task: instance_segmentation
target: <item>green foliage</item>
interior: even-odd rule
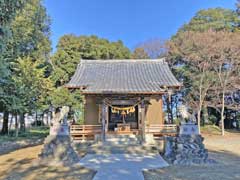
[[[220,31],[224,30],[229,31],[240,31],[240,28],[237,26],[240,24],[240,20],[236,12],[229,9],[217,8],[211,8],[213,9],[201,10],[192,18],[188,24],[186,24],[181,28],[180,28],[179,32],[188,31],[205,31],[211,29],[216,31]]]
[[[22,0],[1,0],[0,5],[1,6],[0,11],[0,20],[1,24],[8,24],[11,19],[13,19],[17,10],[21,7],[24,1]]]
[[[7,44],[12,35],[10,29],[10,25],[16,14],[17,10],[20,11],[22,7],[25,2],[25,0],[1,0],[0,3],[0,97],[3,97],[4,91],[3,87],[6,85],[8,77],[10,76],[9,64],[6,57],[3,56],[6,50]],[[2,103],[0,106],[0,108],[1,110],[4,106]],[[1,100],[0,100],[1,103],[3,101]]]
[[[128,48],[125,47],[121,41],[113,42],[109,42],[108,40],[94,36],[76,36],[71,34],[69,35],[65,35],[61,37],[58,43],[56,52],[51,59],[53,67],[53,72],[51,78],[55,84],[56,88],[51,96],[51,103],[55,108],[63,106],[67,106],[71,107],[71,113],[74,117],[77,122],[81,124],[83,123],[83,105],[81,93],[79,90],[71,92],[62,86],[70,80],[74,73],[81,59],[127,59],[131,57],[131,54]]]
[[[45,77],[45,67],[42,68],[39,61],[37,61],[33,62],[32,59],[28,58],[22,59],[19,58],[15,64],[16,69],[15,67],[14,69],[16,74],[13,78],[16,88],[22,91],[24,93],[19,94],[19,96],[22,100],[24,105],[26,106],[26,110],[30,111],[31,109],[35,109],[44,108],[44,106],[48,105],[48,99],[46,99],[50,94],[53,89],[52,85],[52,81],[48,78]]]
[[[77,36],[71,35],[66,35],[62,37],[61,37],[58,44],[57,48],[57,52],[55,53],[51,59],[53,65],[53,69],[52,80],[57,83],[55,84],[58,86],[62,85],[68,82],[75,71],[78,63],[80,62],[81,56],[79,50],[79,45],[80,43]]]
[[[74,114],[74,119],[76,119],[76,123],[82,125],[84,124],[84,116],[83,112],[84,114],[83,103],[81,109],[75,111]]]
[[[72,110],[77,110],[81,109],[82,98],[81,93],[79,90],[77,90],[73,92],[71,92],[67,89],[63,87],[58,87],[52,92],[51,97],[51,101],[52,105],[56,108],[64,106],[68,106],[71,107]]]
[[[212,115],[209,116],[209,124],[213,124],[211,125],[217,124],[217,123],[218,120],[216,116],[212,114]]]
[[[181,124],[181,119],[180,118],[176,118],[173,120],[174,124],[179,125]]]
[[[17,142],[15,141],[30,140],[37,140],[45,138],[49,133],[49,127],[31,127],[33,128],[26,130],[28,131],[22,132],[20,132],[18,137],[16,137],[14,136],[14,132],[10,132],[10,136],[0,136],[0,144],[3,143],[11,141]]]
[[[76,69],[77,65],[80,61],[80,59],[127,59],[131,57],[129,49],[125,47],[121,41],[114,42],[110,42],[105,39],[99,38],[96,36],[82,36],[68,35],[64,35],[59,41],[57,47],[57,51],[51,59],[53,65],[54,71],[52,75],[52,79],[56,84],[56,86],[60,86],[68,82],[73,75]]]
[[[10,31],[10,27],[9,26],[13,18],[15,17],[16,13],[17,10],[21,9],[25,1],[26,0],[1,0],[0,3],[0,52],[2,53],[5,48],[8,39],[11,35]]]
[[[72,91],[72,92],[67,89],[63,87],[57,87],[59,88],[55,88],[55,89],[50,96],[52,105],[55,109],[64,106],[69,106],[70,108],[69,118],[74,118],[77,122],[78,123],[83,123],[83,98],[81,94],[81,91],[79,90]]]
[[[0,83],[2,83],[2,89],[0,92],[2,107],[0,108],[16,113],[30,111],[31,109],[42,108],[49,101],[44,97],[47,97],[48,92],[52,87],[50,79],[46,77],[47,66],[46,66],[51,48],[49,39],[50,31],[50,25],[49,18],[46,13],[46,11],[42,4],[42,0],[27,0],[22,9],[17,10],[16,15],[12,20],[8,27],[11,31],[11,36],[6,46],[6,51],[2,54],[1,59],[6,63],[0,67],[0,73],[4,74]],[[1,69],[5,70],[5,72],[1,73]]]
[[[51,49],[50,44],[49,35],[50,37],[50,20],[43,5],[41,0],[29,0],[25,5],[22,11],[18,11],[16,16],[14,20],[11,25],[12,37],[8,47],[8,53],[7,55],[11,57],[13,61],[19,57],[30,56],[34,60],[40,60],[44,61],[48,60],[49,54]]]
[[[221,134],[221,130],[218,126],[212,125],[206,125],[201,127],[203,133],[206,134],[211,134],[220,135]]]
[[[113,42],[109,42],[108,40],[101,38],[96,37],[98,36],[80,36],[79,39],[79,49],[80,55],[82,59],[126,59],[130,58],[130,52],[128,48],[124,47],[122,41]]]
[[[41,108],[48,103],[46,99],[49,95],[52,90],[52,83],[49,78],[45,78],[45,73],[44,75],[45,68],[40,68],[38,61],[33,62],[31,58],[19,58],[15,64],[14,62],[13,69],[15,73],[13,77],[8,82],[4,88],[4,92],[2,99],[3,102],[9,111],[14,113],[25,112],[29,112],[34,109]]]

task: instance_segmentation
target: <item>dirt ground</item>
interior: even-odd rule
[[[215,165],[199,166],[171,166],[166,168],[144,172],[144,176],[146,180],[218,180],[240,180],[240,133],[226,133],[226,136],[224,137],[217,135],[204,135],[205,139],[205,145],[209,150],[209,156],[219,162]],[[45,179],[52,180],[73,180],[77,179],[84,180],[90,180],[94,177],[95,172],[79,166],[71,167],[50,167],[41,165],[37,165],[34,162],[42,147],[41,145],[39,146],[31,147],[22,149],[0,156],[0,180],[41,180]]]
[[[209,150],[209,154],[210,158],[214,159],[218,162],[216,165],[196,166],[171,166],[166,168],[144,172],[145,180],[193,180],[191,179],[198,180],[240,180],[240,133],[228,133],[223,137],[220,135],[204,135],[205,139],[204,143],[208,150]]]
[[[22,149],[0,156],[0,179],[3,180],[45,180],[43,179],[54,180],[91,180],[95,173],[91,170],[78,166],[70,167],[51,167],[40,165],[38,165],[35,161],[43,145],[38,146],[32,147]]]

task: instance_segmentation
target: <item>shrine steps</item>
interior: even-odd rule
[[[101,143],[97,143],[99,144],[94,144],[88,148],[88,149],[87,153],[92,154],[128,154],[144,154],[155,153],[159,153],[158,149],[154,147],[150,146],[138,145],[112,145]]]
[[[88,149],[88,153],[93,154],[144,154],[155,153],[159,153],[159,148],[156,146],[152,146],[144,144],[142,144],[141,136],[135,135],[134,134],[128,135],[110,134],[106,134],[105,142],[102,142],[100,141],[91,145]]]
[[[129,134],[130,135],[122,134],[106,134],[105,139],[105,145],[140,145],[141,143],[141,137],[139,135]]]

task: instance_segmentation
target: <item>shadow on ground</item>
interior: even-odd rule
[[[207,165],[185,166],[172,166],[160,169],[154,170],[144,171],[144,174],[145,180],[193,180],[191,179],[198,180],[217,180],[221,179],[228,180],[233,180],[240,179],[240,156],[231,152],[227,151],[209,151],[209,154],[210,158],[214,159],[219,163],[212,165]]]
[[[75,166],[70,167],[56,166],[49,166],[32,164],[33,159],[30,159],[26,158],[19,161],[14,161],[10,159],[7,162],[11,164],[11,168],[7,170],[5,170],[4,175],[0,178],[7,180],[20,180],[24,179],[31,180],[41,180],[45,179],[52,180],[60,179],[69,180],[77,180],[81,179],[86,180],[90,180],[94,177],[95,172],[92,171],[77,165]]]
[[[7,155],[0,156],[0,179],[3,180],[40,180],[48,179],[49,180],[80,180],[91,180],[96,172],[82,167],[78,165],[70,167],[58,166],[52,166],[42,165],[36,162],[36,158],[39,151],[42,147],[33,147],[29,148],[22,149],[13,153],[5,154]]]

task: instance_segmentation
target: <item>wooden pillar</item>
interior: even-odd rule
[[[105,138],[106,134],[106,113],[107,105],[106,107],[105,103],[103,99],[102,107],[101,112],[102,110],[102,142],[105,142],[106,136]]]
[[[144,143],[145,141],[145,122],[146,124],[145,119],[145,108],[144,99],[142,99],[141,106],[141,118],[142,132],[142,137]]]
[[[106,105],[105,109],[106,107],[105,111],[106,117],[105,129],[105,132],[108,132],[109,118],[109,106]]]

